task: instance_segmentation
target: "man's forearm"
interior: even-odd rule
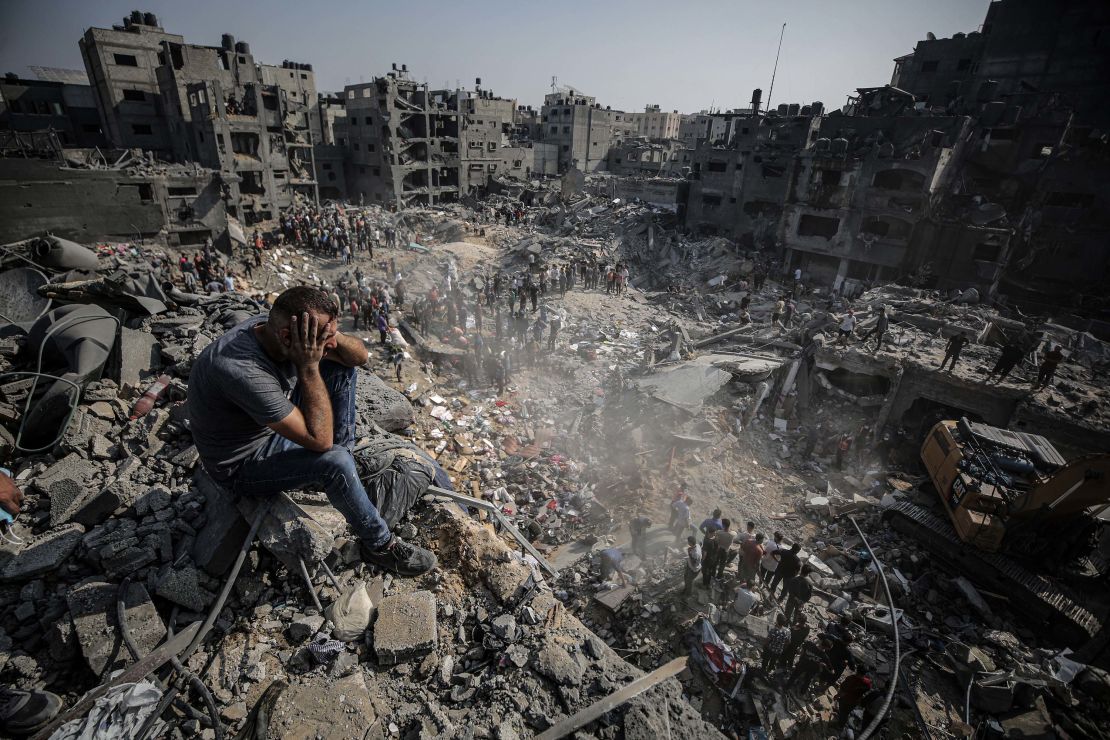
[[[320,450],[330,449],[334,439],[331,400],[317,364],[298,369],[298,381],[301,392],[301,404],[300,409],[305,421],[306,432],[317,443]]]
[[[344,334],[339,334],[336,339],[337,344],[334,350],[328,350],[323,358],[336,362],[347,367],[356,367],[364,365],[368,360],[368,352],[362,340],[356,337]]]

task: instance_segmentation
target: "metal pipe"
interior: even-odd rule
[[[891,677],[881,709],[859,736],[857,740],[867,740],[875,731],[888,712],[898,683],[901,659],[900,639],[897,614],[893,598],[881,563],[874,553],[867,539],[855,518],[850,516],[849,518],[860,537],[862,542],[877,570],[885,592],[888,606],[890,610],[894,641],[895,654],[893,667],[890,673]]]
[[[213,696],[208,688],[201,679],[183,665],[175,655],[170,660],[173,668],[187,677],[190,683],[204,701],[208,714],[207,718],[214,730],[217,740],[222,740],[224,732],[219,720],[219,713]],[[138,661],[140,657],[139,651],[131,633],[126,617],[126,597],[131,581],[131,576],[126,576],[121,583],[117,593],[116,608],[117,621],[123,641],[134,661]],[[169,639],[173,637],[172,626],[167,630]],[[165,688],[161,680],[154,678],[160,687]]]
[[[314,604],[318,611],[323,614],[324,610],[315,589],[303,558],[298,558],[298,563],[301,574],[304,579]]]
[[[270,499],[263,499],[256,512],[254,518],[222,590],[203,624],[179,658],[182,664],[188,661],[211,629],[224,605],[236,580],[264,517],[270,511]],[[173,685],[167,690],[155,711],[142,726],[136,736],[136,740],[146,740],[153,730],[155,723],[183,687],[184,676],[179,674]]]

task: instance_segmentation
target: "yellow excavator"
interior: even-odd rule
[[[1051,625],[1067,644],[1086,643],[1102,633],[1104,604],[1080,596],[1064,582],[1064,574],[1103,584],[1097,591],[1105,592],[1105,578],[1091,568],[1110,504],[1110,454],[1088,455],[1067,461],[1044,436],[999,428],[963,419],[941,421],[931,429],[921,447],[921,457],[948,519],[912,503],[901,502],[887,509],[883,516],[893,527],[918,539],[937,557],[984,588],[1008,598],[1013,611],[1038,625]]]

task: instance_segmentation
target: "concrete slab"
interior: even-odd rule
[[[151,332],[122,328],[120,337],[114,349],[114,361],[110,366],[110,377],[124,389],[136,390],[142,387],[153,371],[161,367],[159,342]]]
[[[84,535],[85,528],[78,524],[69,524],[51,530],[31,540],[8,561],[0,573],[0,582],[26,580],[55,570],[70,556]]]
[[[270,714],[269,732],[270,736],[300,740],[344,740],[348,738],[363,737],[375,722],[376,717],[362,673],[357,671],[347,677],[336,680],[315,676],[305,676],[302,681],[287,688],[277,699]]]
[[[270,505],[269,511],[262,521],[258,531],[258,541],[293,572],[299,572],[298,560],[302,559],[309,565],[322,561],[333,550],[336,535],[310,515],[307,510],[293,501],[284,493],[267,498]],[[249,521],[253,520],[255,512],[261,501],[244,497],[237,504],[239,512]],[[331,507],[319,507],[326,510]],[[335,525],[334,519],[330,522]]]
[[[390,665],[425,655],[435,649],[437,642],[436,602],[434,594],[428,591],[419,591],[411,594],[399,594],[385,598],[378,607],[378,616],[374,626],[374,650],[380,663]]]
[[[79,645],[88,665],[98,675],[115,668],[133,663],[122,638],[116,618],[116,604],[119,585],[110,583],[94,581],[77,585],[67,593],[67,600]],[[167,632],[145,588],[138,582],[129,586],[124,602],[128,627],[141,655],[147,654],[160,644]]]
[[[222,575],[231,565],[249,530],[249,524],[243,519],[235,505],[231,495],[215,482],[202,468],[198,467],[194,476],[194,486],[204,495],[206,524],[199,531],[194,542],[193,557],[195,563],[213,576]]]

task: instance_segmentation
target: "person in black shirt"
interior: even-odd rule
[[[795,612],[802,614],[802,606],[809,601],[813,593],[813,589],[808,579],[808,566],[803,566],[798,575],[792,577],[785,580],[783,588],[783,592],[789,596],[784,610],[785,616],[788,620],[793,619]]]
[[[794,543],[789,550],[780,548],[774,552],[773,557],[780,562],[769,585],[769,595],[775,599],[775,592],[780,582],[797,575],[800,571],[801,563],[798,554],[801,548],[800,543]]]
[[[945,354],[939,369],[943,371],[946,365],[951,359],[951,364],[948,371],[953,372],[963,347],[970,341],[966,333],[962,332],[951,337],[946,345]]]

